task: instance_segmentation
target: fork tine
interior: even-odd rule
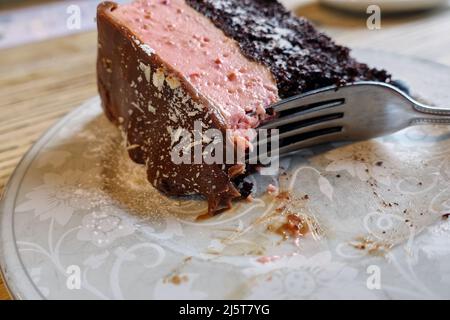
[[[343,126],[342,118],[344,117],[344,113],[335,113],[333,114],[327,114],[322,116],[316,117],[310,117],[306,118],[302,117],[301,120],[294,123],[290,123],[285,125],[277,126],[278,132],[278,138],[281,140],[289,137],[298,135],[313,131],[332,127]],[[258,145],[261,145],[270,141],[270,137],[258,141]]]
[[[291,100],[291,98],[284,100],[279,104],[272,107],[275,112],[279,114],[279,117],[262,124],[259,128],[262,129],[273,129],[302,120],[305,116],[312,117],[317,117],[324,116],[330,113],[330,109],[345,105],[345,99],[341,98],[336,99],[334,95],[335,99],[329,100],[317,101],[312,104],[308,104],[312,99],[309,97],[301,97]],[[284,110],[279,111],[280,109]]]

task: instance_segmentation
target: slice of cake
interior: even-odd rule
[[[373,69],[352,59],[347,48],[334,44],[330,38],[316,31],[308,21],[293,16],[276,1],[266,0],[138,0],[126,5],[105,2],[99,5],[97,19],[99,35],[97,68],[99,90],[103,107],[108,118],[120,128],[126,137],[128,152],[135,162],[146,165],[149,183],[168,195],[186,195],[199,194],[208,198],[210,214],[223,207],[229,207],[232,199],[248,196],[248,185],[241,182],[247,170],[243,164],[199,163],[175,163],[171,156],[175,142],[180,139],[180,132],[194,132],[195,123],[201,122],[204,130],[212,128],[231,132],[231,145],[246,148],[245,129],[255,128],[268,117],[266,107],[280,99],[324,86],[360,80],[388,81],[389,77],[385,72]]]

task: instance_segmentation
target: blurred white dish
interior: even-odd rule
[[[444,4],[448,2],[447,0],[318,0],[321,2],[330,6],[341,9],[345,10],[356,11],[366,11],[367,7],[371,5],[378,5],[383,11],[392,13],[393,12],[405,12],[410,11],[430,9]]]

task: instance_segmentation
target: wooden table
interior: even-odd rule
[[[95,31],[72,36],[0,51],[0,192],[20,159],[38,137],[58,119],[88,98],[96,94],[95,73],[96,39]],[[450,65],[450,6],[437,11],[405,16],[382,17],[382,30],[371,31],[366,28],[366,16],[351,16],[322,8],[305,0],[305,4],[295,11],[315,21],[317,25],[335,38],[338,42],[354,47],[371,48],[424,58]],[[0,279],[0,299],[7,299],[8,295]]]

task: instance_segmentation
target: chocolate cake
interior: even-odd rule
[[[245,129],[254,128],[269,117],[266,108],[280,99],[321,87],[360,80],[389,81],[389,75],[384,71],[372,69],[350,57],[349,49],[335,44],[329,37],[316,31],[306,19],[295,17],[275,0],[138,0],[126,5],[105,2],[99,5],[97,17],[99,35],[98,44],[98,87],[106,116],[123,131],[131,159],[146,166],[149,182],[159,190],[173,196],[199,194],[208,198],[210,214],[230,205],[233,199],[248,196],[250,187],[242,178],[247,172],[243,163],[224,164],[218,163],[175,163],[171,157],[174,145],[180,138],[182,132],[194,132],[195,123],[202,122],[202,130],[215,129],[231,132],[228,143],[237,149],[245,149],[249,147]]]

